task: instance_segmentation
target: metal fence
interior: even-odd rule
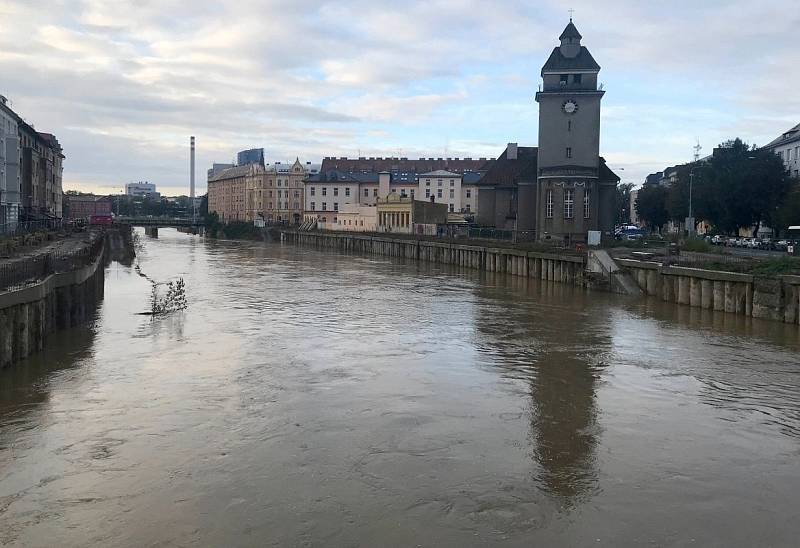
[[[72,271],[92,264],[99,256],[103,247],[103,238],[101,234],[93,240],[89,245],[76,250],[50,252],[19,259],[0,262],[0,292],[13,291],[38,282],[50,275],[55,273]]]
[[[47,219],[49,220],[26,221],[20,221],[13,223],[0,224],[0,236],[11,237],[38,231],[59,230],[65,227],[66,223],[61,219]]]

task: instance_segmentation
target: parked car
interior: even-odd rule
[[[789,245],[789,241],[785,239],[783,239],[776,242],[775,243],[775,250],[780,251],[786,251]]]
[[[719,235],[716,235],[711,238],[711,244],[714,245],[724,245],[725,243],[725,238]]]

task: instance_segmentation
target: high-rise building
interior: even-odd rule
[[[242,166],[256,164],[261,165],[263,168],[265,165],[264,148],[258,148],[256,149],[251,149],[242,151],[237,154],[237,165]]]

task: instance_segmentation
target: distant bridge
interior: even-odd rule
[[[114,218],[113,224],[133,226],[138,226],[148,228],[178,228],[185,227],[196,228],[204,225],[202,218],[193,219],[189,218],[174,218],[152,217],[133,217],[119,216]]]

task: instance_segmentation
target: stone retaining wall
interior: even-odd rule
[[[40,282],[15,291],[0,293],[0,368],[5,368],[42,349],[49,334],[56,331],[84,324],[93,317],[96,303],[102,299],[104,290],[104,248],[93,264],[74,271],[52,274]]]
[[[288,243],[349,252],[379,255],[454,265],[458,266],[583,286],[586,260],[585,256],[537,252],[514,249],[436,241],[394,238],[356,234],[339,234],[335,233],[282,231],[281,240]]]
[[[616,263],[630,273],[645,293],[665,301],[719,311],[795,324],[800,324],[800,276],[783,276],[775,278],[759,278],[751,275],[680,267],[663,266],[658,263],[617,258]]]

